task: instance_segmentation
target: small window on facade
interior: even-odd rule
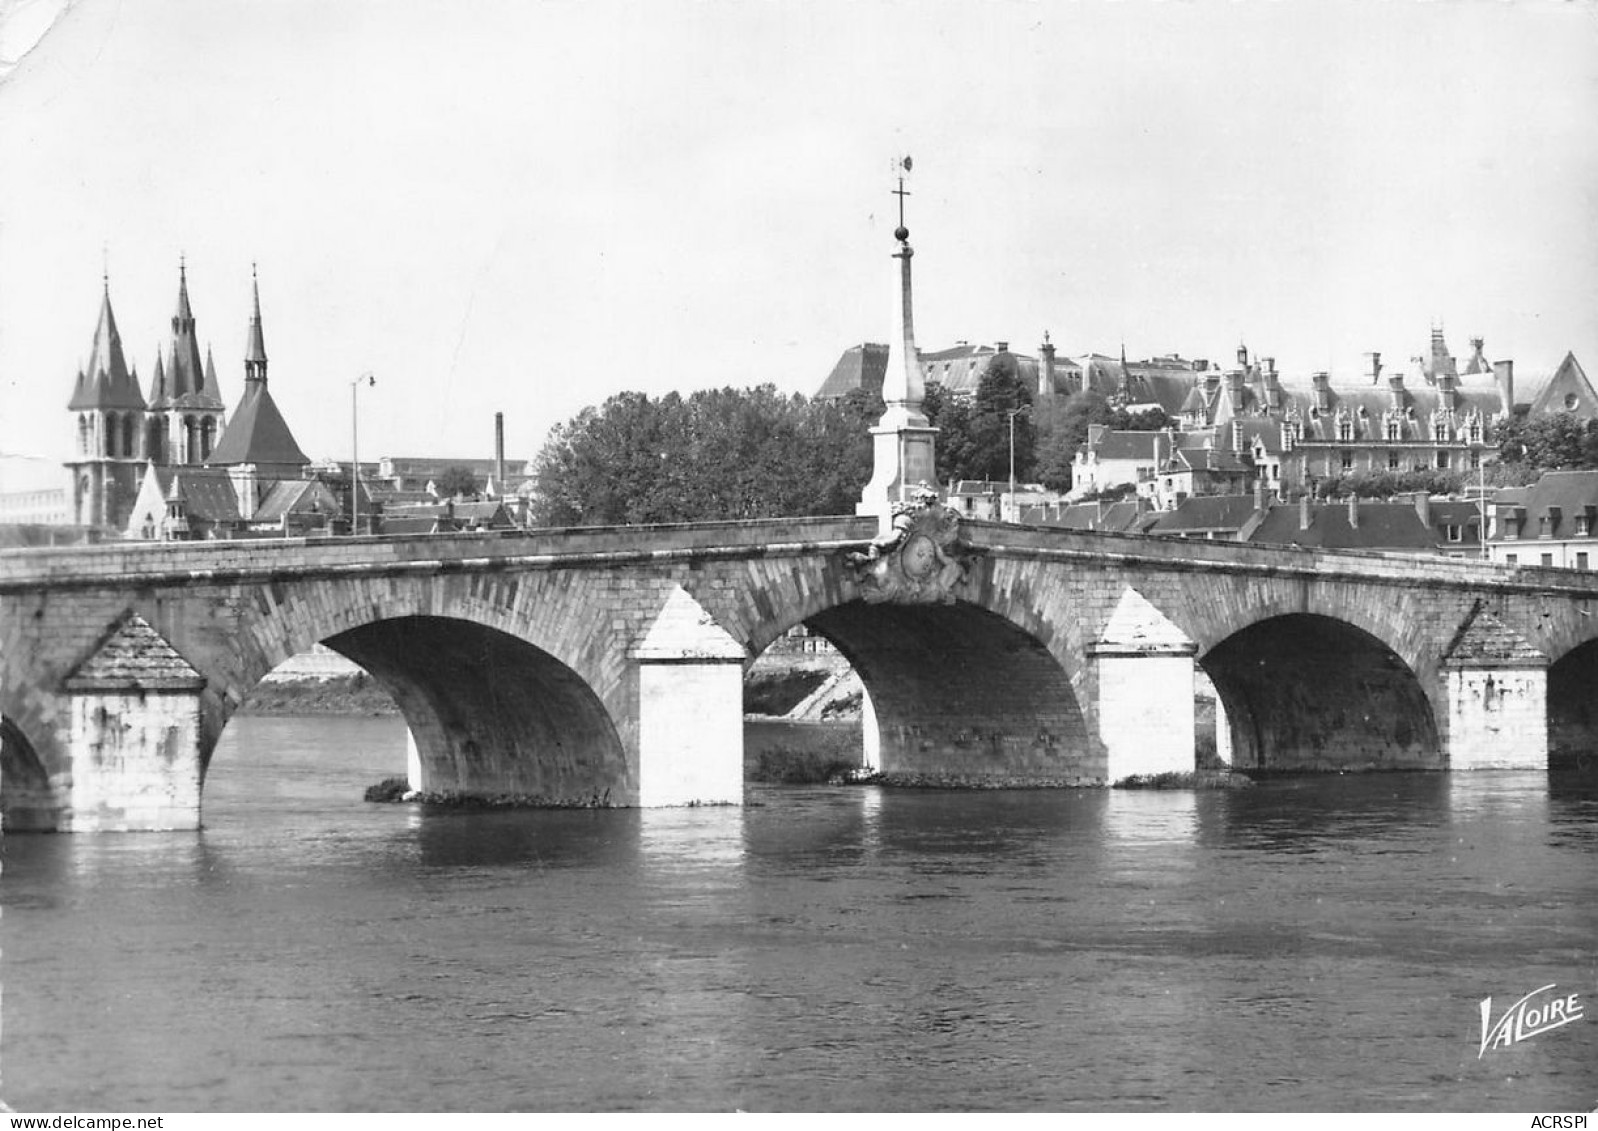
[[[1449,453],[1445,451],[1438,451],[1436,454],[1436,467],[1445,469],[1450,466],[1450,460]]]
[[[1514,565],[1518,565],[1518,555],[1514,553],[1506,554],[1505,559],[1506,564]]]
[[[1400,467],[1400,457],[1398,452],[1394,451],[1388,451],[1388,461],[1387,465],[1390,470],[1398,470]]]
[[[1581,551],[1576,552],[1576,559],[1575,568],[1582,570],[1589,570],[1589,556],[1587,552]]]
[[[1544,567],[1553,567],[1553,553],[1542,553],[1540,556],[1540,564]]]
[[[1341,466],[1344,471],[1353,469],[1353,455],[1352,451],[1344,450],[1341,454]]]

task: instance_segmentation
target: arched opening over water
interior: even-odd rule
[[[1598,638],[1578,645],[1550,666],[1548,672],[1547,699],[1549,766],[1598,765]]]
[[[941,778],[1066,782],[1089,779],[1095,774],[1086,725],[1067,672],[1041,641],[997,614],[969,604],[913,606],[854,601],[809,617],[808,627],[833,643],[855,668],[875,710],[879,767],[884,773]]]
[[[868,764],[875,767],[874,722],[871,758],[865,755],[862,726],[870,714],[870,700],[853,666],[831,641],[803,623],[778,636],[747,668],[743,681],[745,781],[760,783],[807,784],[827,781]]]
[[[624,747],[608,709],[581,676],[547,652],[506,632],[454,618],[410,616],[377,621],[330,637],[324,643],[370,673],[396,701],[415,740],[422,788],[427,791],[523,795],[560,803],[614,797],[631,785]]]
[[[1231,635],[1198,659],[1214,685],[1228,722],[1232,765],[1240,770],[1442,769],[1443,761],[1433,709],[1416,675],[1398,655],[1369,632],[1333,618],[1311,614],[1287,614],[1260,621]]]
[[[53,803],[49,777],[28,737],[10,716],[0,715],[0,827],[12,831],[35,827],[50,828],[49,823],[38,823],[43,819],[40,810],[47,810]]]
[[[322,643],[346,663],[327,665],[336,679],[326,690],[269,676],[256,685],[240,710],[246,714],[300,715],[301,724],[346,724],[392,706],[409,730],[415,759],[408,768],[405,731],[396,727],[394,749],[375,758],[366,785],[408,774],[423,791],[491,796],[512,795],[565,803],[607,798],[624,803],[630,783],[623,743],[605,705],[579,675],[544,650],[500,630],[451,617],[407,616],[373,622],[329,637]],[[279,667],[293,672],[306,665],[299,657]]]

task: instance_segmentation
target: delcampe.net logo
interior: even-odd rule
[[[1557,988],[1555,984],[1549,984],[1532,991],[1511,1004],[1494,1022],[1492,1018],[1492,997],[1483,998],[1480,1003],[1481,1025],[1481,1040],[1478,1059],[1482,1059],[1490,1049],[1503,1048],[1582,1019],[1585,1015],[1578,994],[1542,997]]]

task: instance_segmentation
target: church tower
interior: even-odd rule
[[[74,521],[80,525],[121,528],[134,504],[145,457],[144,444],[146,403],[138,384],[136,373],[128,370],[110,301],[107,276],[89,362],[79,371],[68,407],[73,416],[76,439],[73,458],[67,462],[73,481]]]
[[[299,447],[268,389],[266,356],[258,284],[252,270],[253,309],[248,331],[245,361],[245,391],[225,432],[206,462],[211,466],[228,467],[239,479],[247,474],[260,480],[301,478],[309,461]]]
[[[177,310],[171,321],[172,339],[164,366],[159,358],[149,400],[150,420],[146,445],[149,458],[159,465],[201,465],[209,459],[226,422],[225,408],[213,368],[202,365],[193,314],[186,285],[186,266],[180,262],[180,288]]]

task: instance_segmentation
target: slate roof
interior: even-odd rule
[[[338,515],[342,507],[326,485],[315,480],[284,480],[274,481],[249,521],[253,523],[279,522],[288,514],[319,513],[330,516]]]
[[[1436,533],[1421,521],[1412,503],[1358,502],[1358,527],[1349,524],[1349,503],[1343,502],[1310,505],[1310,526],[1301,530],[1301,503],[1274,505],[1254,530],[1242,540],[1332,549],[1405,550],[1436,551]]]
[[[1527,397],[1517,389],[1517,400],[1530,402],[1530,413],[1534,415],[1564,411],[1579,411],[1584,415],[1593,415],[1598,406],[1598,394],[1572,352],[1568,352],[1559,367],[1540,382],[1532,396]],[[1567,397],[1574,397],[1577,401],[1573,405],[1567,403]],[[1523,392],[1533,392],[1528,388]]]
[[[157,467],[155,471],[164,498],[172,499],[174,490],[184,503],[188,516],[215,523],[238,522],[241,517],[235,486],[227,472],[219,469],[184,466],[178,467]]]
[[[1097,431],[1090,429],[1089,439],[1082,451],[1094,453],[1099,460],[1146,460],[1152,464],[1156,459],[1156,452],[1167,456],[1173,449],[1173,438],[1165,432],[1103,429]],[[1175,433],[1174,445],[1180,449],[1187,437],[1182,433]]]
[[[880,393],[884,380],[889,352],[889,345],[876,343],[863,343],[845,350],[817,393],[816,398],[840,398],[858,388]]]
[[[1251,495],[1192,496],[1182,501],[1175,509],[1158,513],[1158,518],[1148,533],[1181,535],[1191,532],[1237,532],[1256,514],[1256,498]]]
[[[135,376],[128,369],[111,305],[107,283],[104,291],[89,361],[84,369],[80,371],[68,406],[69,410],[145,409],[146,403]]]
[[[1527,487],[1500,491],[1494,497],[1492,505],[1499,510],[1520,507],[1525,509],[1525,522],[1516,541],[1534,541],[1543,533],[1542,518],[1548,517],[1547,535],[1551,538],[1567,539],[1580,537],[1598,540],[1598,481],[1598,470],[1548,471],[1535,483]],[[1577,516],[1587,516],[1589,534],[1576,535]]]
[[[309,461],[294,439],[264,380],[247,381],[246,392],[207,462],[215,467],[247,464],[304,467]]]
[[[1036,524],[1079,530],[1119,532],[1144,532],[1157,518],[1159,513],[1145,510],[1133,499],[1104,505],[1096,503],[1078,503],[1062,507],[1056,517],[1038,519]]]
[[[70,692],[132,690],[196,690],[204,686],[206,680],[137,613],[129,613],[94,652],[64,679],[63,688]]]

